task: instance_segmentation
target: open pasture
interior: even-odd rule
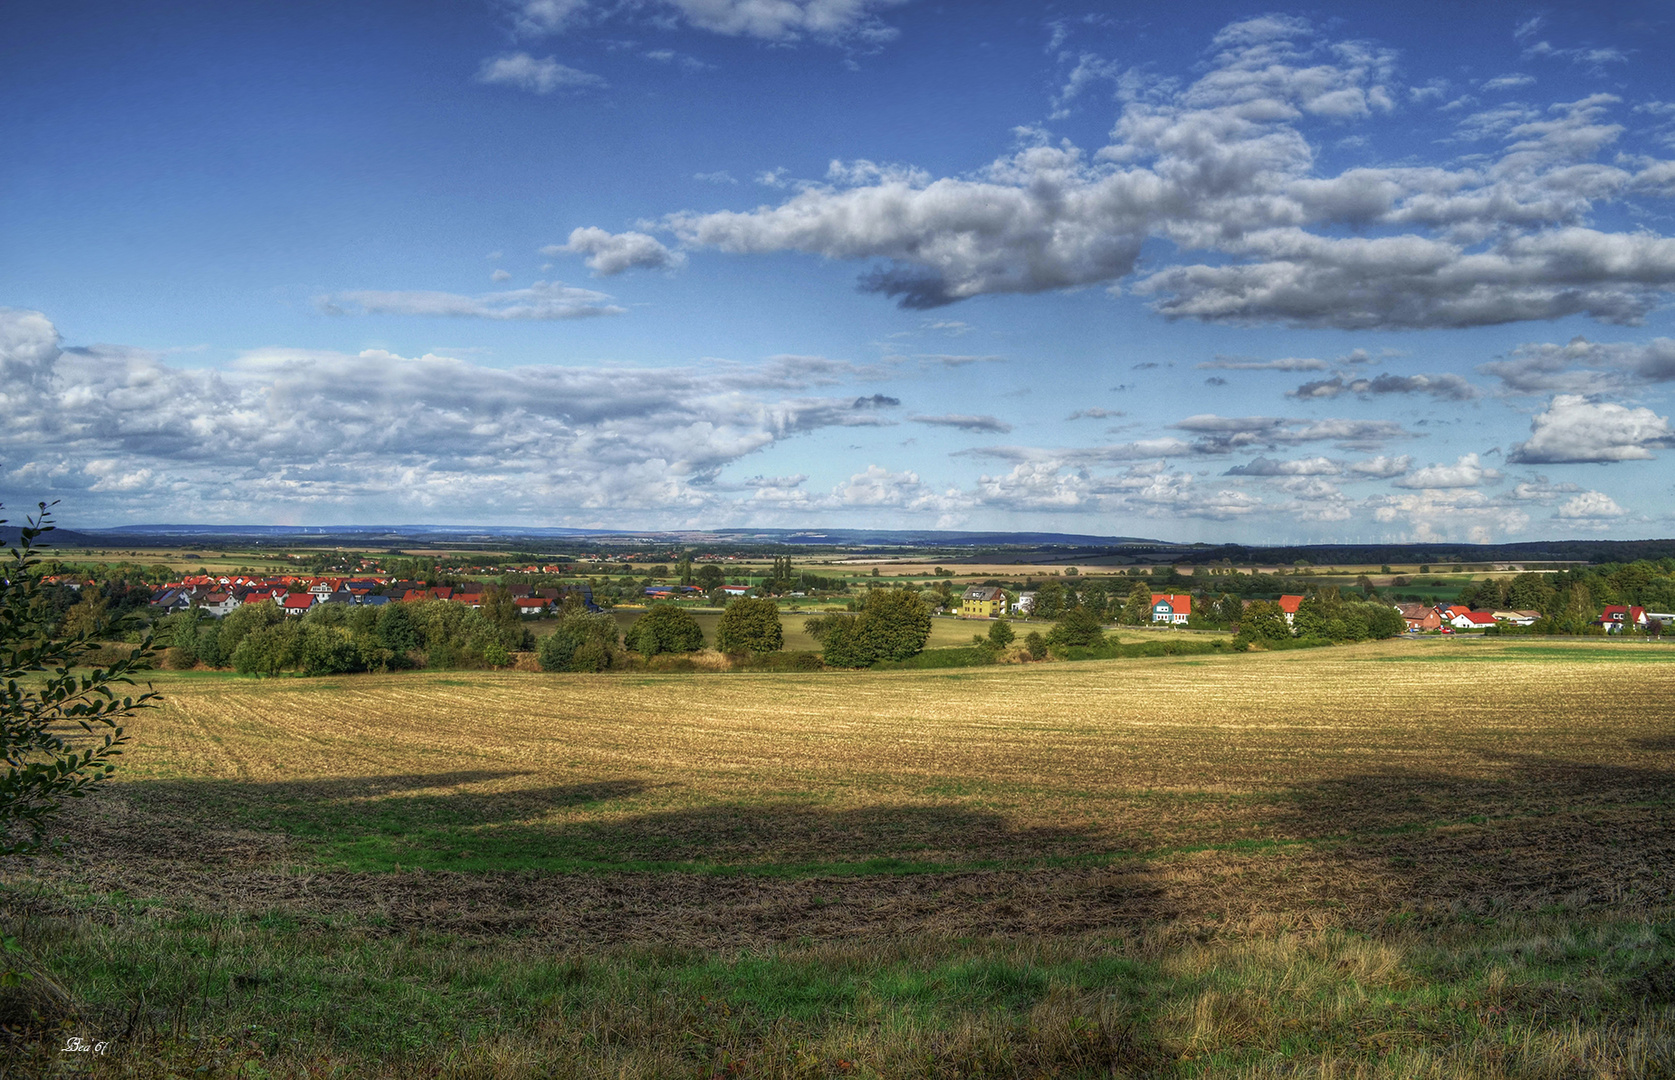
[[[1441,640],[1292,652],[901,673],[666,675],[415,674],[308,680],[165,675],[166,708],[143,718],[119,781],[66,821],[67,855],[12,868],[5,881],[6,923],[98,1017],[133,1008],[136,981],[179,1007],[140,1029],[131,1063],[260,1060],[271,1076],[327,1064],[400,1076],[376,1044],[445,1075],[814,1076],[1118,1075],[1641,1076],[1674,1067],[1675,651],[1652,645]]]

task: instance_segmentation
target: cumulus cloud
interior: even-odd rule
[[[1500,144],[1463,161],[1356,168],[1325,174],[1307,132],[1388,112],[1395,108],[1394,55],[1365,43],[1332,40],[1303,19],[1264,17],[1231,24],[1215,37],[1206,67],[1194,82],[1162,86],[1124,101],[1107,145],[1091,151],[1023,129],[1018,150],[964,176],[936,178],[915,169],[859,162],[831,169],[824,181],[800,183],[786,201],[748,211],[678,212],[660,223],[684,244],[743,255],[795,251],[870,264],[859,284],[908,308],[929,309],[987,293],[1028,293],[1108,283],[1148,297],[1169,318],[1355,328],[1465,327],[1582,314],[1610,322],[1637,323],[1675,287],[1675,240],[1647,230],[1611,231],[1592,223],[1595,206],[1661,193],[1675,173],[1669,162],[1625,156],[1600,161],[1625,130],[1608,116],[1619,100],[1609,95],[1473,115],[1457,136]],[[1137,265],[1142,246],[1157,239],[1174,248],[1153,270]]]
[[[1338,464],[1324,457],[1290,460],[1277,460],[1259,456],[1246,465],[1230,468],[1225,475],[1272,477],[1298,477],[1338,475],[1344,470]]]
[[[1442,489],[1473,488],[1500,480],[1502,474],[1481,464],[1479,455],[1473,453],[1461,456],[1453,465],[1433,464],[1416,470],[1394,481],[1393,486],[1412,489]]]
[[[945,414],[943,415],[916,415],[908,417],[913,422],[934,426],[951,427],[966,431],[986,433],[1008,433],[1014,429],[1012,425],[993,416],[986,415]]]
[[[647,269],[672,269],[684,264],[685,256],[666,247],[654,237],[644,233],[633,231],[615,234],[596,227],[582,227],[573,229],[565,245],[549,245],[540,249],[543,255],[578,254],[587,256],[586,263],[598,276],[613,276],[632,268]]]
[[[1480,391],[1462,377],[1449,373],[1445,374],[1401,376],[1382,374],[1374,378],[1346,378],[1340,375],[1327,380],[1318,380],[1305,383],[1286,395],[1300,399],[1330,399],[1347,392],[1363,397],[1391,394],[1425,394],[1442,400],[1465,401],[1480,397]]]
[[[1554,515],[1556,519],[1572,523],[1594,523],[1607,524],[1614,520],[1625,516],[1627,512],[1606,494],[1590,490],[1573,497],[1560,506]]]
[[[1675,438],[1666,417],[1659,417],[1648,407],[1633,408],[1611,402],[1594,402],[1581,395],[1555,395],[1546,411],[1532,418],[1532,438],[1515,446],[1507,459],[1511,464],[1601,463],[1654,458],[1653,448],[1668,447]]]
[[[531,288],[471,296],[434,291],[398,291],[352,290],[319,298],[319,307],[330,314],[382,314],[486,318],[498,320],[560,320],[622,314],[626,309],[611,303],[612,297],[607,294],[565,285],[561,282],[536,282]]]
[[[50,321],[36,312],[0,311],[0,367],[9,379],[0,406],[0,493],[45,497],[60,492],[122,493],[124,511],[186,514],[199,520],[249,520],[292,514],[301,506],[318,519],[375,519],[384,514],[425,513],[456,522],[491,515],[537,523],[577,513],[606,517],[639,508],[664,514],[715,505],[705,485],[728,465],[797,435],[825,428],[883,425],[895,398],[814,392],[816,388],[868,377],[868,369],[819,357],[781,357],[757,364],[721,363],[659,368],[535,366],[497,369],[446,356],[405,357],[375,348],[354,354],[294,349],[253,350],[221,369],[180,368],[149,352],[111,347],[65,348]]]
[[[1387,479],[1403,475],[1412,468],[1412,455],[1388,456],[1381,455],[1350,463],[1347,470],[1356,476],[1371,479]]]
[[[600,87],[606,84],[602,77],[560,64],[552,57],[537,59],[524,52],[488,58],[483,61],[476,76],[479,83],[508,85],[539,94],[548,94],[557,89],[570,88]]]
[[[1377,496],[1366,501],[1375,521],[1387,524],[1406,523],[1407,531],[1400,536],[1406,541],[1427,543],[1457,541],[1486,544],[1508,535],[1521,532],[1529,523],[1529,515],[1518,507],[1496,502],[1477,489],[1432,489],[1407,494]]]

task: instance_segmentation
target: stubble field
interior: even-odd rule
[[[714,1076],[1101,1075],[1637,1076],[1675,1064],[1675,923],[1670,922],[1675,865],[1675,651],[1648,644],[1408,641],[1301,652],[900,673],[557,676],[519,673],[424,673],[315,680],[166,676],[167,707],[143,718],[118,783],[66,819],[66,854],[9,868],[3,885],[7,932],[64,986],[89,1037],[127,1030],[111,1069],[266,1069],[258,1074]]]

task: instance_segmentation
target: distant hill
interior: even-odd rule
[[[76,547],[96,545],[107,542],[86,533],[59,528],[55,528],[37,539],[36,544],[41,545]],[[8,525],[0,527],[0,547],[10,548],[19,542],[21,527]]]
[[[1578,539],[1481,545],[1448,543],[1279,545],[1177,543],[1144,537],[1032,532],[859,529],[742,529],[646,531],[539,527],[417,524],[316,526],[145,524],[102,529],[56,530],[47,539],[59,546],[171,546],[244,542],[260,546],[339,546],[380,549],[441,545],[538,551],[628,548],[704,548],[756,552],[783,549],[862,548],[906,554],[924,550],[950,565],[999,561],[1024,565],[1046,563],[1097,566],[1172,563],[1296,564],[1331,565],[1536,563],[1573,561],[1599,563],[1675,557],[1675,539],[1615,540]],[[17,527],[0,527],[0,542],[16,543]]]

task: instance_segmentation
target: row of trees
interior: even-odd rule
[[[511,662],[513,652],[533,648],[533,635],[520,619],[505,589],[486,592],[481,609],[441,600],[373,607],[334,604],[316,605],[300,618],[286,616],[273,601],[243,605],[219,620],[188,610],[165,617],[153,629],[166,665],[183,669],[196,666],[229,667],[243,673],[272,674],[293,669],[314,675],[423,666],[434,667],[503,666]]]
[[[1586,567],[1555,573],[1524,573],[1511,577],[1472,583],[1461,591],[1458,602],[1479,610],[1507,609],[1540,611],[1542,619],[1529,630],[1536,633],[1575,634],[1597,632],[1595,623],[1604,607],[1615,604],[1637,606],[1658,611],[1675,611],[1675,558]]]

